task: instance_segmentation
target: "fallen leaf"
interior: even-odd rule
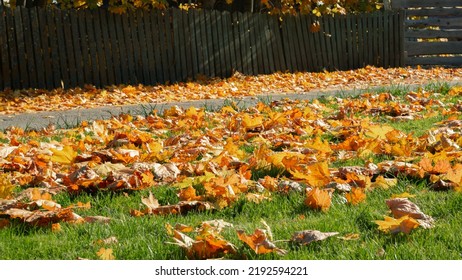
[[[375,223],[379,225],[379,230],[383,231],[383,232],[395,234],[401,232],[406,233],[404,234],[409,234],[411,231],[419,226],[419,222],[412,218],[406,215],[396,219],[391,217],[385,216],[383,221],[381,220],[376,220]]]
[[[276,247],[276,245],[269,241],[265,230],[260,229],[256,229],[252,235],[248,235],[242,230],[237,230],[238,238],[245,243],[257,254],[265,254],[275,252],[281,255],[287,254],[287,251]]]
[[[103,245],[107,245],[114,244],[118,243],[118,239],[114,236],[109,237],[104,239],[99,239],[94,242],[96,244]]]
[[[58,163],[65,164],[71,164],[77,156],[78,153],[75,151],[73,147],[69,146],[65,146],[61,149],[57,149],[51,148],[50,150],[53,154],[51,158],[51,161]]]
[[[396,218],[400,218],[406,216],[416,219],[423,228],[429,228],[433,227],[434,221],[432,217],[427,215],[422,212],[418,206],[410,201],[406,198],[395,198],[386,200],[386,203],[392,212],[393,216]]]
[[[331,204],[331,196],[330,196],[328,191],[322,189],[316,188],[314,188],[306,193],[305,205],[313,209],[320,210],[324,212],[325,212],[330,208]]]
[[[360,238],[360,234],[356,233],[348,233],[350,234],[345,234],[347,235],[336,237],[343,240],[356,240]]]
[[[350,204],[355,205],[356,205],[362,202],[366,199],[366,195],[363,190],[362,188],[353,188],[352,187],[351,192],[345,194],[345,197]]]
[[[102,260],[115,260],[115,256],[113,254],[113,250],[111,248],[107,248],[101,247],[97,253],[96,253],[98,257]]]
[[[298,243],[303,245],[307,245],[313,242],[320,241],[332,236],[340,234],[337,232],[321,232],[317,230],[304,230],[302,231],[298,231],[294,233],[291,239],[292,242]]]

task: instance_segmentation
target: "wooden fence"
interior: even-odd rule
[[[462,1],[458,0],[422,0],[418,1],[406,0],[393,0],[392,5],[394,9],[403,9],[405,13],[404,30],[404,37],[405,65],[462,65]]]
[[[99,87],[115,84],[152,84],[183,81],[196,78],[198,75],[228,77],[235,71],[251,75],[287,71],[315,71],[358,68],[368,65],[394,67],[403,65],[400,22],[403,18],[399,11],[357,16],[351,15],[346,16],[317,18],[310,16],[285,16],[281,18],[265,14],[233,13],[203,10],[184,11],[176,9],[161,11],[139,11],[122,15],[115,15],[101,9],[81,11],[35,8],[17,8],[13,10],[0,6],[0,89],[46,88],[71,87],[93,84]],[[317,19],[320,23],[320,32],[310,32],[310,25]]]

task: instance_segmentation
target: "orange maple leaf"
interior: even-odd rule
[[[305,205],[313,209],[321,210],[321,211],[325,212],[330,208],[331,204],[331,196],[330,196],[328,191],[317,188],[314,188],[308,192],[305,201]]]
[[[256,229],[252,235],[248,235],[242,230],[237,230],[238,238],[249,246],[255,253],[260,254],[265,254],[275,252],[282,255],[286,253],[286,251],[277,247],[270,241],[269,241],[265,230],[260,229]]]
[[[353,188],[352,188],[350,193],[345,194],[345,197],[349,203],[353,205],[357,205],[358,204],[366,199],[366,195],[363,190],[362,188],[355,187]]]

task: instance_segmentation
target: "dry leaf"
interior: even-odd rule
[[[386,200],[386,203],[392,212],[393,216],[396,218],[400,218],[404,216],[407,216],[415,219],[419,222],[421,226],[425,228],[429,228],[433,227],[434,222],[433,218],[423,213],[418,206],[410,201],[406,198],[395,198]]]
[[[379,230],[383,231],[387,233],[391,233],[395,234],[401,232],[406,233],[404,234],[409,234],[411,231],[419,226],[419,222],[412,218],[406,215],[396,219],[391,217],[385,216],[383,221],[381,220],[376,220],[375,223],[379,225]]]
[[[303,245],[307,245],[312,242],[320,241],[332,236],[340,234],[337,232],[321,232],[317,230],[304,230],[302,231],[298,231],[294,233],[291,239],[292,242],[298,243]]]
[[[356,205],[362,202],[366,199],[366,195],[363,190],[364,189],[358,188],[352,188],[350,193],[346,193],[345,196],[345,197],[350,204],[355,205]]]
[[[96,253],[98,257],[102,260],[115,260],[115,256],[113,254],[113,250],[110,248],[105,248],[103,247]]]
[[[63,164],[69,164],[73,163],[74,159],[76,158],[77,154],[73,147],[69,146],[64,146],[61,150],[57,149],[51,149],[49,150],[53,152],[52,158],[51,156],[51,161]]]
[[[107,245],[114,244],[118,243],[118,239],[114,236],[112,236],[104,239],[100,239],[94,242],[96,244],[103,245]]]
[[[52,233],[53,232],[57,232],[61,231],[61,225],[58,223],[53,223],[51,226]]]
[[[237,230],[238,238],[249,246],[253,250],[258,254],[263,254],[275,252],[281,255],[288,253],[286,251],[277,247],[273,243],[269,241],[265,230],[256,229],[252,235],[248,235],[242,230]]]
[[[320,210],[324,212],[325,212],[330,208],[331,204],[331,197],[328,191],[322,189],[316,188],[314,188],[306,193],[305,205],[313,209]]]
[[[345,234],[347,235],[336,237],[343,240],[356,240],[360,238],[360,234],[356,233],[348,233],[350,234]]]

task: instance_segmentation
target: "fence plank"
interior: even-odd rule
[[[181,54],[184,50],[184,44],[182,43],[183,35],[181,32],[182,28],[181,13],[179,9],[172,9],[172,24],[174,53],[174,62],[176,71],[175,72],[175,80],[183,80],[183,74],[182,72],[184,68],[182,62]]]
[[[211,13],[212,15],[213,38],[214,55],[215,63],[215,71],[216,76],[220,77],[224,77],[224,68],[226,67],[224,63],[224,58],[223,47],[224,49],[223,40],[223,32],[221,22],[221,13],[213,9]]]
[[[407,27],[411,27],[415,28],[420,27],[420,28],[433,27],[437,27],[449,29],[458,29],[462,28],[462,17],[453,17],[455,18],[447,17],[430,17],[426,19],[412,20],[405,20],[405,26]]]
[[[406,60],[406,64],[411,66],[422,65],[429,65],[458,66],[462,65],[462,56],[455,56],[445,57],[437,56],[433,56],[431,57],[408,57]]]
[[[192,78],[196,79],[198,74],[200,73],[200,68],[201,70],[200,63],[201,59],[200,58],[201,53],[198,51],[200,43],[200,27],[197,21],[196,20],[196,14],[192,10],[188,11],[188,18],[190,31],[191,41],[191,50],[192,68],[193,66],[192,74]]]
[[[75,64],[72,66],[75,68],[76,82],[76,86],[83,86],[86,80],[85,79],[84,72],[85,74],[82,54],[81,45],[79,31],[78,17],[75,11],[69,10],[69,18],[71,30],[70,35],[72,43],[73,48],[72,48],[75,59]],[[36,67],[40,67],[39,63]],[[36,26],[39,28],[39,25]],[[40,28],[41,30],[44,28]]]
[[[239,27],[241,42],[242,63],[243,67],[243,73],[249,75],[247,74],[252,74],[252,55],[250,47],[250,40],[248,27],[247,22],[248,19],[246,14],[240,13],[239,14]]]
[[[56,26],[56,39],[55,37],[57,47],[56,52],[59,58],[59,65],[57,65],[59,70],[53,70],[60,73],[60,84],[64,89],[64,87],[69,88],[70,86],[70,77],[68,69],[69,69],[68,64],[68,56],[65,37],[64,35],[64,31],[62,27],[64,26],[63,22],[62,11],[57,9],[54,13],[54,18]]]
[[[421,16],[419,17],[426,16],[449,17],[458,17],[462,16],[462,8],[458,8],[453,7],[449,8],[433,8],[427,9],[423,8],[419,9],[410,9],[406,10],[407,16]]]
[[[27,61],[26,59],[27,55],[25,51],[25,46],[24,35],[23,33],[24,29],[21,16],[22,11],[26,12],[25,8],[19,8],[19,7],[14,10],[14,27],[16,38],[16,45],[18,53],[17,56],[18,60],[19,72],[19,83],[26,88],[30,87],[29,86],[29,80],[28,75],[29,77]]]
[[[31,24],[31,19],[30,15],[31,9],[28,9],[21,11],[22,17],[25,48],[25,51],[27,63],[27,67],[29,82],[29,87],[36,87],[37,83],[37,72],[35,58],[35,53],[33,45],[33,32]]]
[[[405,38],[417,38],[430,39],[435,38],[433,39],[444,38],[462,38],[462,30],[444,30],[422,29],[417,29],[415,30],[411,29],[405,31]]]
[[[392,2],[392,6],[394,9],[411,8],[432,7],[452,7],[461,6],[461,4],[460,0],[421,0],[417,1],[413,0],[393,0]]]
[[[205,11],[205,15],[204,28],[207,40],[207,54],[206,58],[208,62],[209,70],[209,77],[213,77],[217,76],[216,68],[216,64],[215,64],[217,55],[214,51],[214,46],[215,36],[216,36],[214,31],[215,27],[213,25],[212,11]]]
[[[100,27],[101,29],[101,33],[102,39],[104,43],[104,54],[105,64],[107,76],[106,75],[107,83],[104,85],[112,85],[116,84],[115,73],[116,70],[114,66],[114,60],[116,59],[116,55],[115,46],[114,46],[110,36],[110,29],[109,31],[110,26],[108,20],[108,14],[103,11],[105,10],[99,10],[99,17],[101,21]]]
[[[108,32],[109,39],[111,47],[111,59],[107,60],[109,68],[113,68],[114,74],[114,84],[123,84],[123,69],[127,66],[122,64],[120,47],[122,45],[117,36],[118,35],[116,23],[117,22],[116,17],[120,18],[121,16],[110,13],[109,12],[106,16]]]
[[[110,53],[110,49],[107,41],[105,41],[103,37],[101,24],[102,20],[100,14],[97,10],[92,10],[91,12],[93,20],[94,25],[94,31],[96,50],[96,54],[98,62],[98,69],[100,81],[100,86],[108,85],[108,69],[106,61],[106,53]]]
[[[295,15],[294,18],[294,29],[295,33],[294,34],[296,37],[296,52],[298,49],[298,53],[299,55],[297,60],[298,62],[298,66],[297,64],[298,71],[306,71],[308,67],[309,61],[308,63],[306,51],[307,47],[306,47],[303,35],[302,26],[300,19],[300,15]]]
[[[407,51],[408,51],[408,55],[424,55],[447,54],[460,54],[462,49],[462,41],[452,41],[450,42],[407,42],[405,43]]]
[[[57,88],[62,86],[62,79],[63,75],[61,72],[61,67],[59,51],[59,43],[57,37],[57,25],[58,25],[55,21],[57,11],[53,11],[46,14],[46,23],[48,27],[48,38],[50,50],[51,60],[51,67],[52,71],[53,81],[52,87]],[[89,82],[92,83],[92,81]]]
[[[147,13],[142,13],[143,29],[143,43],[145,44],[140,47],[145,50],[145,57],[146,61],[144,61],[144,65],[146,69],[149,79],[146,83],[151,85],[155,85],[158,81],[157,79],[155,55],[154,50],[153,44],[154,46],[153,35],[151,29],[151,12]]]
[[[161,35],[160,30],[161,28],[159,22],[160,15],[160,11],[152,11],[150,16],[151,22],[151,29],[153,40],[153,48],[156,68],[156,78],[157,82],[161,83],[165,83],[166,79],[166,69],[165,65],[166,61],[165,55],[163,55],[163,41],[160,36]]]
[[[88,44],[90,57],[90,61],[92,70],[92,80],[91,84],[93,84],[100,88],[101,85],[100,70],[98,58],[96,40],[98,40],[95,35],[95,27],[94,29],[95,21],[93,18],[93,14],[89,11],[85,11],[86,25],[87,34],[88,38]]]
[[[328,69],[332,71],[338,68],[338,59],[336,51],[335,40],[334,41],[335,35],[335,31],[332,30],[333,26],[333,20],[332,16],[328,16],[325,21],[326,27],[325,36],[328,44],[327,44],[329,51],[329,56],[330,54],[329,61],[329,65]]]
[[[232,23],[231,16],[229,12],[223,12],[221,17],[222,21],[223,33],[224,47],[223,49],[225,58],[225,62],[226,68],[225,66],[224,73],[225,77],[230,77],[233,73],[233,64],[232,60],[234,55],[234,46],[231,41],[232,27]]]
[[[204,60],[202,48],[203,48],[202,39],[201,35],[202,35],[201,25],[200,23],[202,18],[198,12],[198,11],[194,10],[190,10],[189,12],[190,16],[190,22],[194,28],[194,42],[192,50],[193,50],[194,60],[196,65],[196,69],[194,71],[194,78],[198,78],[198,75],[202,75],[205,73],[204,68]]]
[[[6,25],[5,20],[7,16],[8,10],[5,10],[3,6],[0,6],[0,14],[2,15],[0,18],[0,57],[1,69],[0,71],[2,79],[0,79],[0,90],[12,87],[11,86],[10,67],[8,47],[8,42],[7,29]]]
[[[182,15],[183,19],[183,23],[184,43],[184,52],[183,52],[185,64],[185,77],[185,81],[189,79],[194,77],[194,71],[193,60],[194,60],[192,52],[192,43],[194,40],[194,34],[191,32],[190,28],[189,19],[189,15],[188,11],[183,11]]]
[[[61,86],[67,88],[71,87],[70,77],[69,70],[69,56],[73,56],[67,52],[71,51],[67,48],[64,32],[63,14],[66,11],[56,10],[54,16],[56,27],[56,33],[57,47],[56,51],[59,57],[59,63],[60,83]]]
[[[265,35],[266,33],[267,46],[266,44],[267,50],[267,73],[273,73],[277,70],[275,65],[276,61],[275,51],[276,53],[277,49],[275,42],[275,38],[273,30],[271,25],[272,21],[272,17],[270,15],[266,14],[262,14],[263,22],[265,23],[264,27]]]
[[[78,85],[77,78],[77,74],[74,48],[72,40],[72,32],[70,18],[70,11],[62,11],[62,29],[64,37],[65,45],[67,55],[68,78],[67,87],[75,87]]]

